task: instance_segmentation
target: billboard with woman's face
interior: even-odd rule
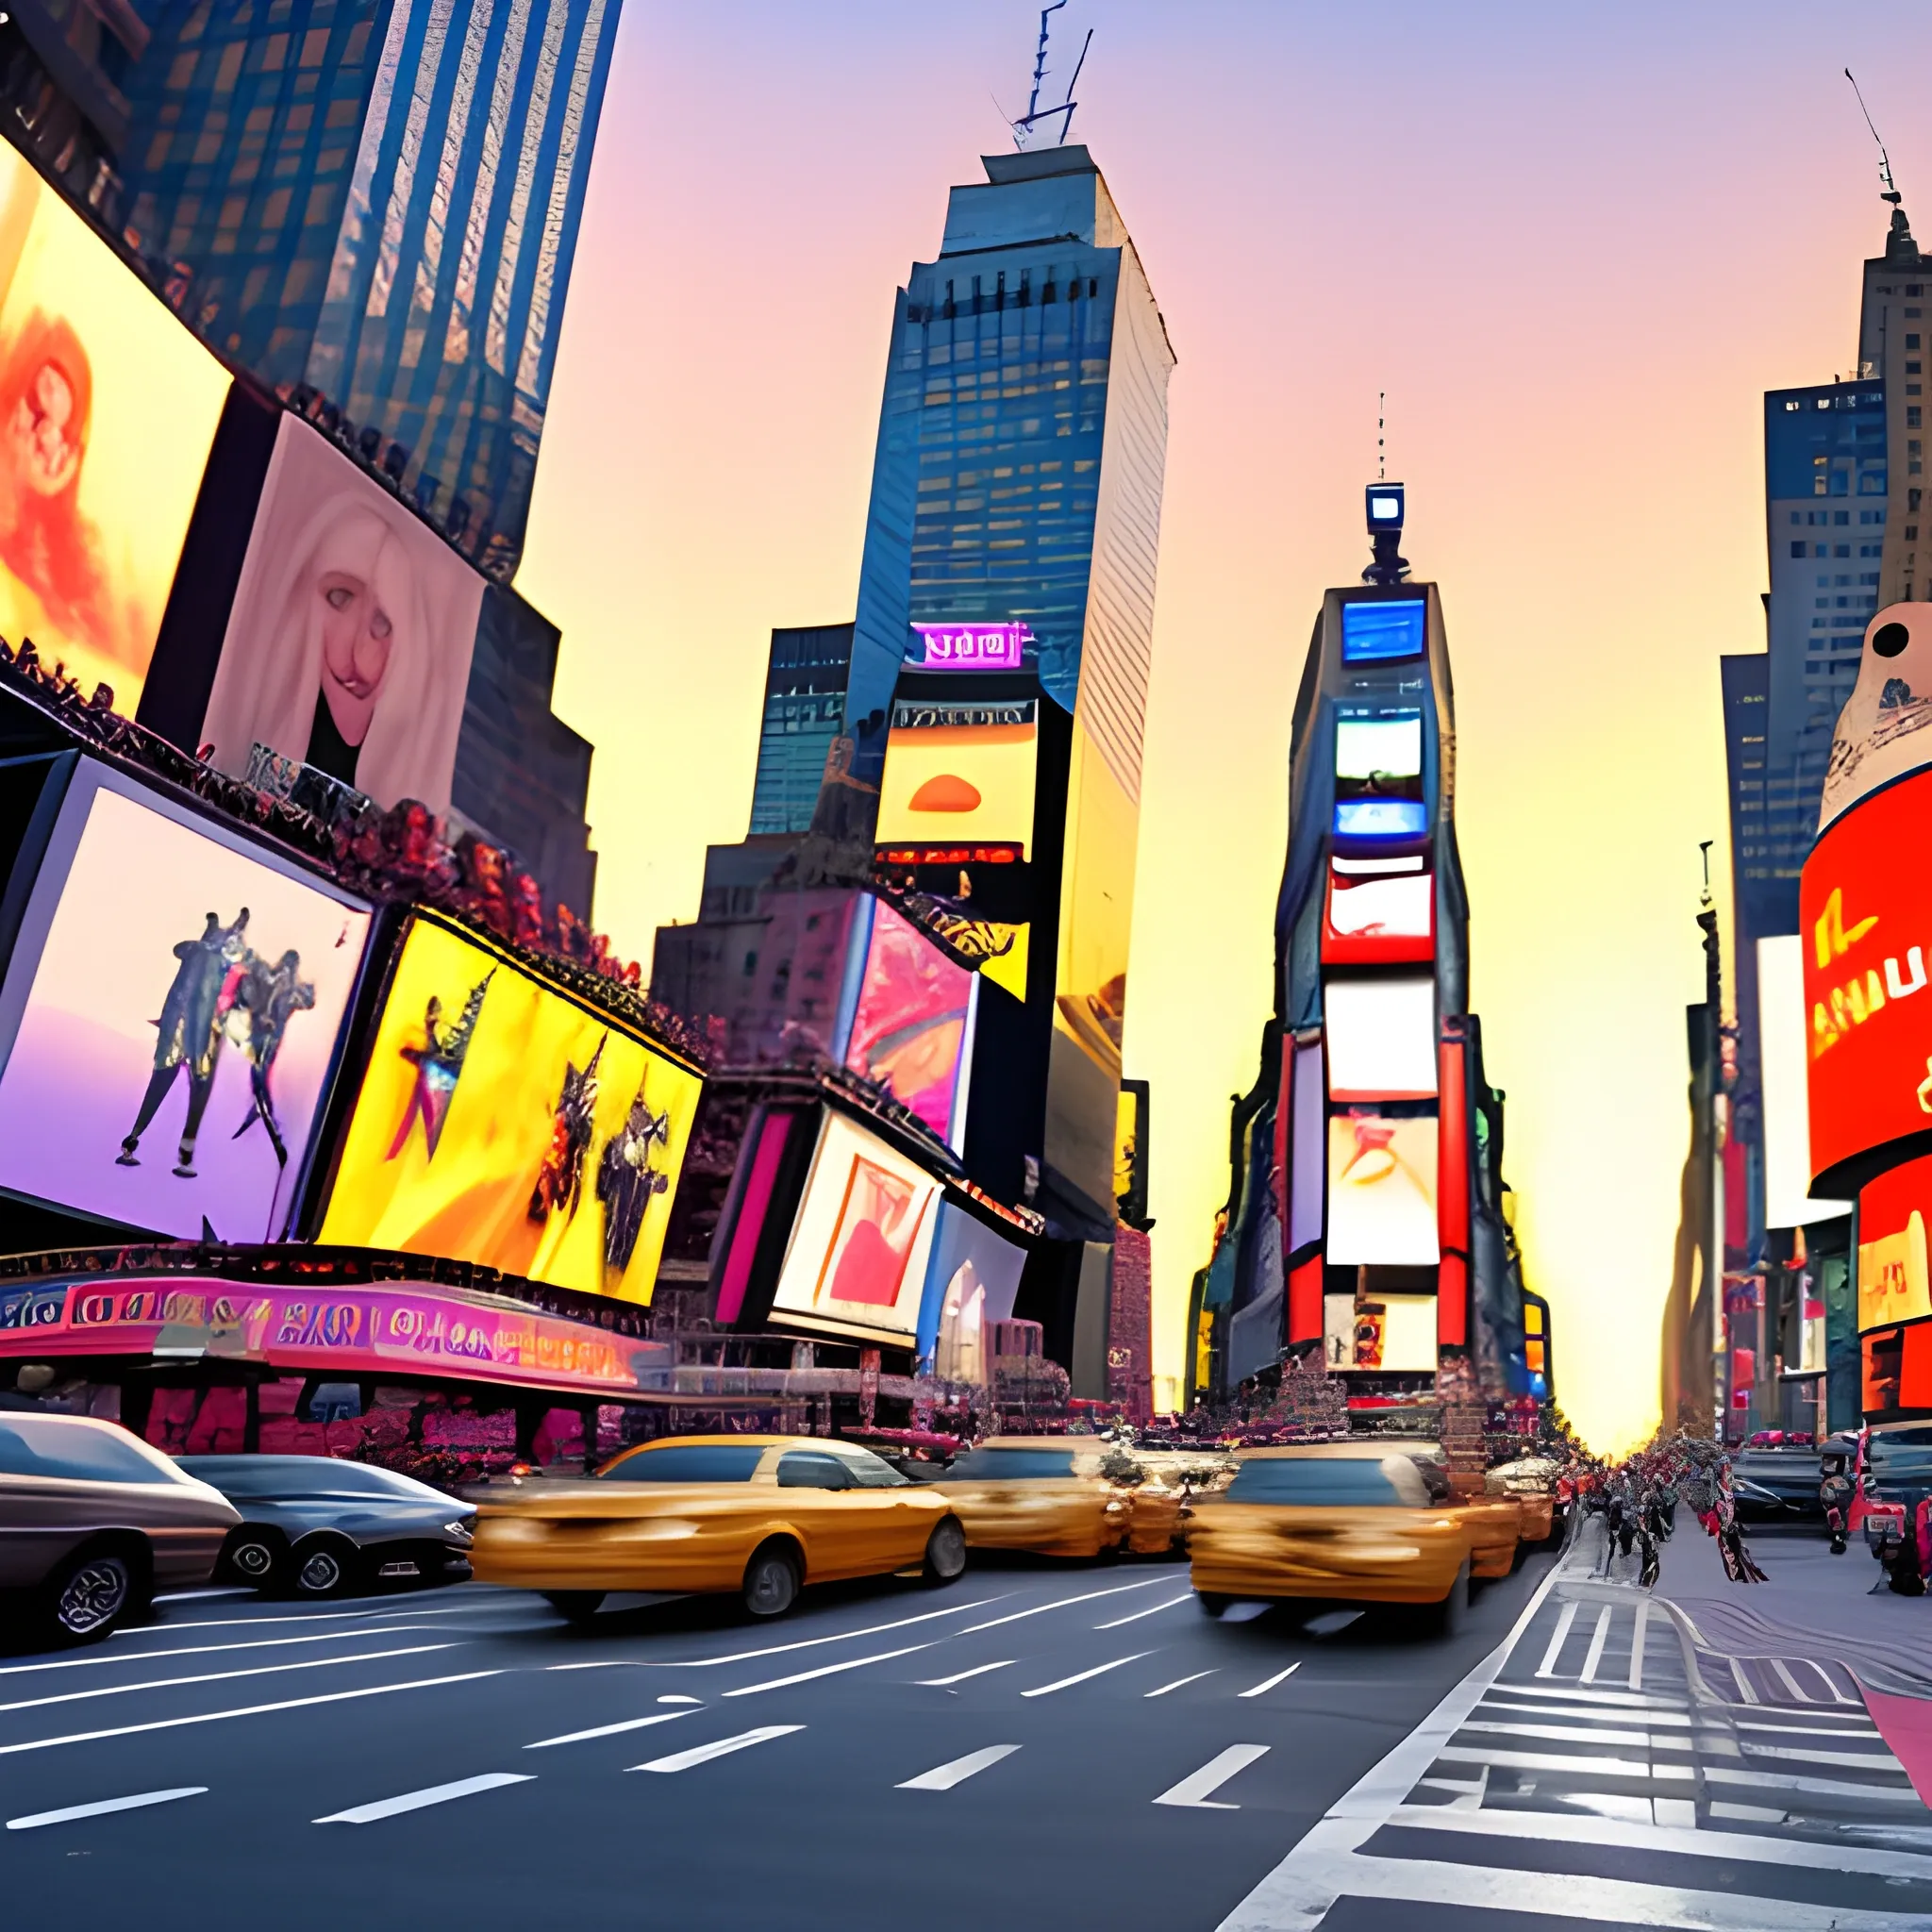
[[[228,383],[226,372],[14,151],[0,145],[0,630],[15,646],[30,637],[45,664],[60,663],[87,692],[105,681],[125,716],[135,713]]]
[[[441,814],[447,810],[484,582],[438,535],[301,419],[282,418],[233,604],[201,735],[219,769],[240,775],[255,742],[324,771],[387,808],[407,796]]]

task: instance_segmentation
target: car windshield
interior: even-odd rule
[[[688,1444],[644,1449],[626,1456],[598,1473],[598,1480],[629,1482],[698,1483],[749,1482],[765,1453],[765,1444]]]
[[[991,1481],[1068,1477],[1074,1474],[1074,1452],[1068,1450],[981,1448],[965,1453],[951,1464],[941,1480]]]
[[[179,1458],[182,1469],[227,1495],[264,1500],[315,1495],[377,1497],[394,1501],[438,1502],[446,1500],[441,1493],[397,1471],[325,1457],[192,1457]]]
[[[839,1447],[832,1452],[846,1468],[858,1487],[890,1487],[909,1486],[910,1479],[873,1452],[856,1447]]]
[[[1259,1458],[1242,1463],[1224,1499],[1229,1502],[1317,1507],[1421,1507],[1427,1499],[1422,1475],[1411,1464],[1376,1459],[1307,1458]]]
[[[11,1412],[0,1419],[0,1474],[42,1476],[74,1480],[166,1485],[178,1480],[175,1465],[117,1427],[67,1419]]]
[[[1932,1482],[1932,1429],[1913,1428],[1873,1433],[1868,1440],[1868,1468],[1878,1482]]]

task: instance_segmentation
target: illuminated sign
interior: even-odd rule
[[[1402,659],[1422,655],[1425,643],[1424,601],[1413,599],[1344,602],[1341,608],[1342,628],[1341,655],[1343,663],[1361,663]]]
[[[910,627],[920,635],[924,649],[922,667],[938,670],[987,669],[1020,669],[1024,662],[1024,646],[1033,641],[1033,635],[1024,625],[1009,623],[952,625],[915,624]]]
[[[1005,1239],[973,1214],[951,1203],[941,1204],[922,1301],[918,1337],[919,1353],[933,1357],[934,1373],[943,1380],[983,1384],[991,1377],[991,1341],[995,1325],[1010,1319],[1026,1257],[1024,1246]]]
[[[1829,1191],[1831,1172],[1843,1162],[1907,1136],[1932,1130],[1932,994],[1927,994],[1927,954],[1932,951],[1932,871],[1918,857],[1932,848],[1932,773],[1892,783],[1838,819],[1820,838],[1805,864],[1801,879],[1800,925],[1806,1009],[1811,1179]]]
[[[1032,839],[1039,732],[1032,700],[1017,704],[991,706],[895,705],[885,759],[874,838],[876,851],[893,865],[1019,862],[1026,858]]]
[[[61,662],[86,693],[106,681],[121,713],[135,715],[230,378],[163,305],[11,147],[0,148],[0,631],[16,644],[31,637],[44,663]]]
[[[1325,1257],[1334,1265],[1432,1266],[1440,1260],[1437,1205],[1438,1165],[1438,1123],[1434,1117],[1392,1119],[1357,1111],[1331,1118],[1328,1124],[1328,1189]]]
[[[1437,1369],[1437,1304],[1434,1295],[1374,1294],[1360,1300],[1352,1295],[1328,1295],[1324,1298],[1324,1352],[1327,1368],[1336,1372],[1427,1373]]]
[[[1794,1227],[1849,1213],[1849,1201],[1812,1198],[1808,1191],[1812,1173],[1807,1083],[1807,1024],[1801,935],[1786,934],[1757,941],[1764,1174],[1765,1226],[1775,1228]]]
[[[1821,803],[1821,829],[1882,784],[1932,762],[1932,740],[1925,728],[1932,721],[1932,602],[1892,604],[1877,611],[1867,625],[1856,683],[1838,718]]]
[[[1425,961],[1434,958],[1434,875],[1421,873],[1355,878],[1337,872],[1329,880],[1321,956],[1324,964]]]
[[[397,958],[318,1238],[326,1242],[448,1256],[584,1292],[648,1304],[702,1082],[698,1074],[473,939],[419,915]]]
[[[1434,1098],[1439,1087],[1434,978],[1419,974],[1391,977],[1329,979],[1324,990],[1329,1097],[1336,1101]]]
[[[84,759],[75,768],[33,884],[0,999],[0,1188],[125,1225],[196,1240],[207,1226],[229,1242],[281,1240],[293,1207],[368,935],[370,909],[316,876],[119,774]]]
[[[842,1049],[843,1064],[867,1078],[881,1083],[950,1146],[963,1143],[965,1091],[977,974],[953,962],[915,926],[886,903],[866,897],[859,909],[870,929],[854,935],[866,946],[852,1020]]]
[[[1928,1274],[1925,1212],[1932,1205],[1932,1157],[1924,1157],[1880,1174],[1859,1191],[1857,1229],[1857,1324],[1859,1331],[1932,1315],[1932,1274]]]

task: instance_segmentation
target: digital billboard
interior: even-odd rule
[[[304,421],[290,413],[281,419],[227,625],[201,735],[220,770],[241,775],[256,742],[323,771],[388,808],[408,796],[441,815],[447,811],[484,587],[481,576],[432,529]]]
[[[1422,598],[1395,600],[1350,601],[1342,604],[1342,662],[1350,664],[1395,660],[1422,655],[1425,641],[1425,604]]]
[[[1325,1361],[1331,1371],[1359,1370],[1383,1373],[1428,1373],[1438,1367],[1437,1298],[1428,1295],[1391,1293],[1358,1298],[1348,1294],[1324,1296]]]
[[[1435,878],[1429,872],[1357,877],[1335,871],[1328,881],[1325,920],[1322,937],[1322,958],[1324,964],[1414,962],[1433,959],[1435,933]]]
[[[1932,951],[1932,871],[1913,856],[1932,849],[1932,772],[1904,778],[1857,804],[1822,833],[1803,867],[1800,892],[1800,934],[1806,1010],[1811,1180],[1824,1194],[1849,1191],[1833,1171],[1893,1141],[1932,1130],[1932,993],[1927,991],[1927,954]]]
[[[949,1146],[963,1142],[964,1111],[977,974],[955,962],[885,901],[862,900],[859,912],[869,926],[851,1024],[842,1049],[846,1067],[884,1085]]]
[[[938,1210],[940,1183],[877,1137],[827,1108],[774,1295],[772,1313],[774,1324],[858,1339],[910,1346],[917,1336]]]
[[[1857,680],[1837,720],[1822,797],[1819,825],[1824,828],[1857,801],[1890,780],[1932,762],[1932,737],[1924,729],[1932,721],[1932,602],[1893,604],[1877,611],[1867,624]]]
[[[1391,977],[1328,979],[1324,990],[1329,1098],[1338,1101],[1435,1097],[1439,1084],[1434,979],[1418,974]]]
[[[1325,1256],[1330,1263],[1350,1266],[1429,1266],[1441,1260],[1437,1210],[1438,1171],[1438,1121],[1434,1118],[1388,1118],[1357,1111],[1332,1117],[1328,1124],[1328,1188]]]
[[[991,1371],[991,1338],[994,1324],[1010,1319],[1027,1255],[1024,1245],[1004,1238],[975,1215],[950,1202],[941,1203],[922,1302],[917,1342],[920,1355],[932,1357],[934,1374],[943,1380],[985,1384]]]
[[[1926,1214],[1932,1208],[1932,1157],[1924,1157],[1880,1174],[1859,1191],[1857,1224],[1857,1326],[1861,1332],[1889,1324],[1932,1316],[1932,1274],[1928,1274]]]
[[[1764,1150],[1764,1224],[1771,1228],[1797,1227],[1849,1213],[1850,1202],[1808,1195],[1812,1172],[1807,1084],[1807,1016],[1801,935],[1784,934],[1757,941],[1758,989],[1761,1111]]]
[[[692,1070],[533,975],[482,941],[418,914],[408,930],[392,973],[319,1232],[321,1241],[451,1257],[575,1291],[648,1304],[702,1084]]]
[[[122,714],[134,716],[230,379],[218,362],[10,147],[0,146],[0,632],[16,643],[30,636],[45,663],[61,662],[86,693],[106,681]]]
[[[1032,632],[1024,625],[1014,623],[949,625],[920,623],[910,625],[921,641],[920,668],[937,670],[1017,670],[1023,666],[1024,645],[1034,641]]]
[[[896,701],[885,758],[874,839],[876,848],[893,865],[1019,861],[1027,858],[1032,839],[1039,736],[1034,699],[980,705]]]
[[[184,1238],[265,1242],[284,1236],[369,934],[369,907],[119,773],[84,759],[75,766],[32,887],[0,998],[0,1188],[122,1224]]]

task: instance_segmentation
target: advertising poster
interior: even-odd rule
[[[455,760],[483,594],[483,579],[429,527],[299,417],[283,416],[242,567],[201,734],[220,770],[240,775],[256,742],[323,771],[388,808],[407,796],[440,815],[448,812]]]
[[[1033,830],[1038,730],[1031,700],[990,706],[901,704],[896,708],[886,754],[874,839],[877,849],[891,852],[894,863],[918,864],[932,855],[1000,847],[1021,861],[1027,858]]]
[[[1821,830],[1854,804],[1888,781],[1932,762],[1932,737],[1925,729],[1932,721],[1932,602],[1893,604],[1877,611],[1867,625],[1856,683],[1837,720],[1822,797],[1819,824]]]
[[[1332,978],[1324,987],[1329,1096],[1338,1101],[1434,1097],[1439,1080],[1433,977],[1418,975],[1370,979]]]
[[[84,761],[75,771],[31,896],[0,1003],[5,1066],[0,1075],[0,1188],[92,1216],[179,1238],[261,1241],[283,1236],[368,937],[369,908],[116,774]]]
[[[1437,1210],[1438,1122],[1434,1117],[1392,1119],[1357,1113],[1333,1116],[1328,1124],[1328,1203],[1326,1259],[1334,1265],[1431,1266],[1440,1260]]]
[[[10,147],[0,147],[0,632],[16,643],[29,636],[48,666],[59,660],[87,692],[106,681],[123,716],[134,716],[230,379],[218,362]]]
[[[1878,1176],[1859,1193],[1857,1224],[1857,1325],[1860,1332],[1932,1315],[1932,1275],[1929,1272],[1924,1211],[1932,1197],[1932,1157],[1924,1157]]]
[[[909,1345],[917,1333],[939,1205],[940,1183],[876,1137],[839,1114],[827,1109],[774,1300],[773,1318],[785,1325]]]
[[[970,1035],[976,974],[950,960],[909,922],[883,901],[874,901],[870,935],[844,1058],[846,1067],[884,1085],[946,1143],[953,1145],[965,1097],[962,1074]]]
[[[919,1353],[932,1357],[934,1374],[942,1380],[985,1383],[991,1374],[992,1324],[1010,1319],[1026,1257],[1024,1246],[1005,1239],[974,1215],[948,1202],[941,1205],[921,1310],[918,1338]]]
[[[321,1241],[452,1257],[575,1291],[648,1304],[701,1086],[701,1076],[471,939],[420,916],[410,928],[393,974],[325,1213]]]
[[[1358,877],[1332,873],[1328,883],[1325,923],[1322,937],[1322,961],[1338,964],[1415,961],[1433,959],[1435,876],[1426,872],[1393,875]]]

